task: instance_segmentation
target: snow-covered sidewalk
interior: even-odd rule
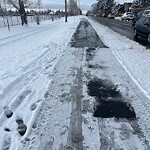
[[[69,17],[67,23],[64,22],[64,18],[54,21],[45,21],[39,26],[33,23],[26,27],[17,26],[12,28],[10,32],[5,29],[0,28],[0,98],[1,102],[0,107],[0,149],[20,150],[23,149],[39,150],[54,149],[71,149],[71,146],[78,150],[82,149],[97,150],[104,147],[103,140],[114,143],[105,148],[123,148],[127,150],[138,148],[140,150],[149,149],[150,137],[149,127],[150,121],[150,83],[149,85],[150,51],[137,43],[126,38],[114,32],[110,29],[92,20],[87,18],[103,42],[109,48],[96,48],[94,59],[89,62],[94,66],[97,65],[95,70],[87,68],[86,53],[88,47],[82,48],[72,48],[70,45],[71,38],[81,19],[86,17]],[[92,117],[94,101],[87,93],[87,82],[95,76],[101,78],[113,80],[114,83],[127,98],[135,109],[137,120],[130,123],[122,121],[118,123],[112,118],[101,120]],[[90,103],[91,107],[89,111],[85,114],[82,112],[84,103]],[[18,132],[23,123],[28,129],[22,137]],[[136,132],[134,136],[136,124],[141,129],[139,135]],[[132,145],[132,139],[136,143]],[[73,133],[77,132],[78,137]],[[127,129],[128,132],[122,131]],[[124,134],[124,136],[119,135],[117,134]],[[111,139],[107,139],[110,135]],[[78,101],[83,99],[83,102]],[[106,133],[106,140],[104,136]]]

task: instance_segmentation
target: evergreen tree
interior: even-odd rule
[[[108,14],[107,15],[112,12],[115,4],[114,0],[98,0],[97,5],[100,15],[104,14]]]

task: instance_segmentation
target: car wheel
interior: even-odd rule
[[[134,29],[134,37],[137,38],[138,36],[137,31],[138,30]],[[149,33],[149,35],[150,35],[150,34]]]
[[[150,34],[149,32],[148,36],[147,40],[148,38],[148,43],[150,43]]]

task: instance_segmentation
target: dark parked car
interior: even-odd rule
[[[135,24],[134,31],[134,36],[136,39],[139,35],[140,36],[147,38],[147,39],[150,44],[150,16],[145,16],[141,17]]]
[[[141,11],[134,16],[132,22],[132,26],[136,25],[135,24],[143,15],[144,10]]]
[[[132,26],[134,26],[137,21],[143,16],[149,16],[150,14],[150,10],[144,10],[140,11],[137,15],[134,16],[132,22]]]

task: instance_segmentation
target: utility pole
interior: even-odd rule
[[[67,22],[67,0],[65,0],[65,22]]]
[[[39,12],[37,13],[36,20],[38,26],[40,23],[40,15],[41,9],[40,11],[41,7],[41,0],[38,0],[37,4],[38,6]]]
[[[78,0],[79,10],[79,15],[81,15],[81,11],[80,4],[80,0]]]

